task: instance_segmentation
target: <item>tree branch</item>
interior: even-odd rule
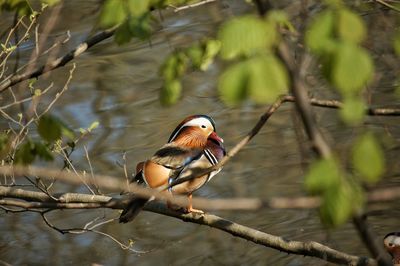
[[[234,236],[242,238],[257,244],[272,248],[287,253],[315,257],[334,263],[352,265],[376,265],[376,261],[370,258],[353,256],[333,249],[317,242],[312,241],[304,242],[288,240],[281,237],[265,233],[246,226],[241,225],[214,215],[208,214],[201,215],[187,214],[180,214],[172,211],[164,207],[151,205],[146,207],[146,210],[150,210],[162,214],[174,217],[185,221],[209,226],[226,232]]]
[[[45,73],[55,69],[63,66],[83,53],[88,49],[98,43],[112,36],[115,32],[116,28],[115,27],[100,32],[93,36],[87,39],[65,55],[47,63],[31,71],[28,71],[22,74],[9,77],[0,82],[0,93],[4,92],[10,87],[20,82],[28,79],[35,78]]]
[[[171,5],[168,5],[174,9],[174,12],[177,12],[191,8],[197,7],[205,4],[211,3],[216,1],[218,0],[205,0],[192,4],[176,7]]]
[[[329,247],[313,241],[307,242],[293,241],[285,239],[281,237],[268,234],[246,226],[241,225],[211,214],[200,215],[191,213],[185,214],[167,208],[166,205],[159,202],[151,202],[145,206],[144,210],[153,212],[180,219],[184,221],[212,227],[224,231],[237,237],[242,238],[255,243],[261,245],[281,251],[293,254],[315,257],[331,262],[336,263],[352,265],[376,265],[375,261],[369,258],[353,256],[333,249]],[[79,197],[82,198],[89,196],[93,199],[99,199],[100,202],[67,203],[57,202],[27,202],[11,199],[0,199],[0,205],[10,206],[22,208],[25,210],[37,211],[37,209],[69,209],[94,208],[103,208],[122,209],[126,206],[126,202],[104,196],[92,195],[83,195]],[[28,192],[24,198],[32,198],[36,197],[41,200],[48,196],[42,192],[37,192],[34,196]],[[17,189],[13,194],[11,189],[8,191],[15,196],[21,196],[23,190]],[[50,226],[63,233],[66,231],[61,229],[53,225]],[[105,202],[106,197],[110,199]],[[0,196],[6,196],[4,193]]]

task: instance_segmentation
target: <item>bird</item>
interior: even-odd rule
[[[227,154],[223,143],[223,139],[216,133],[215,121],[208,115],[199,114],[186,117],[173,131],[170,136],[167,143],[158,150],[155,153],[151,158],[143,162],[138,163],[136,169],[136,174],[132,181],[145,186],[155,189],[162,187],[175,181],[188,176],[198,169],[204,169],[215,165]],[[169,192],[173,194],[187,195],[189,200],[189,204],[184,212],[205,213],[201,210],[194,209],[192,205],[192,193],[197,190],[209,181],[214,176],[222,170],[220,168],[200,177],[181,183],[168,189]],[[119,219],[119,223],[126,223],[132,221],[137,215],[148,201],[154,200],[154,197],[147,199],[133,196],[122,213]]]
[[[388,252],[392,257],[392,259],[393,265],[398,266],[400,266],[400,232],[393,232],[386,235],[383,240],[384,246]]]

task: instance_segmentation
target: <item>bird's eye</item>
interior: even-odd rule
[[[201,128],[208,128],[204,125],[201,125]]]

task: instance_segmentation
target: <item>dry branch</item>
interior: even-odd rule
[[[353,256],[333,249],[314,241],[303,242],[297,241],[293,241],[277,236],[265,233],[246,226],[241,225],[214,215],[208,214],[201,215],[191,214],[181,214],[170,210],[161,205],[151,204],[144,209],[148,210],[180,219],[184,221],[205,225],[222,230],[233,235],[261,245],[275,249],[287,253],[315,257],[334,263],[352,265],[376,265],[376,261],[370,258]]]
[[[45,73],[55,69],[63,66],[72,60],[79,56],[88,49],[94,45],[112,36],[115,32],[115,28],[102,31],[91,37],[87,39],[65,55],[43,65],[31,71],[28,71],[24,73],[19,75],[15,75],[0,82],[0,93],[4,92],[10,87],[20,82],[28,79],[35,78]]]
[[[185,214],[171,210],[161,203],[157,202],[152,202],[145,206],[145,210],[177,218],[185,221],[209,226],[226,232],[234,236],[242,238],[260,245],[272,248],[287,253],[315,257],[334,263],[353,265],[376,265],[375,261],[369,258],[353,256],[333,249],[329,247],[313,241],[306,242],[294,241],[288,240],[278,236],[268,234],[246,226],[241,225],[211,214],[197,215],[199,214]],[[106,196],[78,194],[70,194],[70,200],[77,201],[78,199],[89,200],[90,202],[29,202],[13,199],[0,199],[0,205],[5,206],[18,207],[27,210],[37,211],[39,209],[46,211],[50,209],[65,209],[98,208],[105,208],[122,209],[126,206],[126,202]],[[39,201],[46,199],[52,200],[49,196],[42,192],[25,191],[26,193],[21,189],[9,188],[6,192],[4,187],[0,187],[0,197],[18,197],[32,200],[36,198]],[[66,231],[58,228],[53,225],[51,227],[65,233]],[[95,198],[99,202],[94,202]]]

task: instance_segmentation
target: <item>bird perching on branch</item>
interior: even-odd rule
[[[170,137],[167,144],[162,147],[155,153],[151,159],[138,163],[134,181],[144,184],[151,188],[156,189],[188,176],[198,169],[203,169],[211,167],[217,164],[226,154],[222,138],[217,135],[214,119],[206,115],[194,115],[186,118],[175,128]],[[170,193],[175,194],[188,195],[189,199],[189,204],[185,210],[187,212],[204,213],[200,210],[194,209],[191,201],[192,193],[208,182],[208,181],[222,169],[218,169],[211,172],[176,185],[167,189]],[[133,220],[147,202],[153,199],[133,197],[122,213],[119,219],[120,223],[126,223]]]

